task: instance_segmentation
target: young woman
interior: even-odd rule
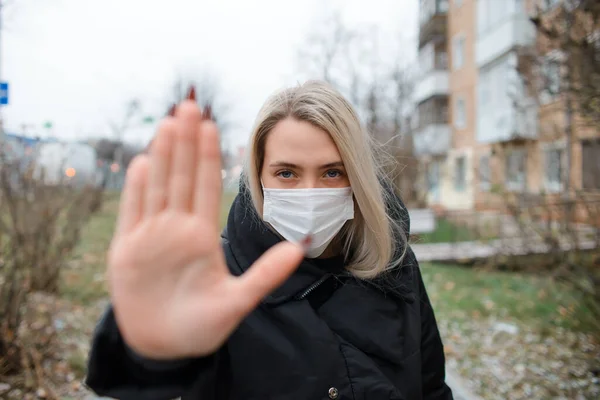
[[[112,305],[96,329],[86,383],[99,395],[123,399],[272,399],[374,399],[452,399],[452,392],[445,383],[444,353],[436,321],[414,256],[407,244],[408,220],[406,210],[377,168],[370,140],[351,105],[326,83],[312,82],[276,93],[260,110],[249,144],[249,156],[238,195],[231,208],[226,228],[218,238],[222,178],[217,127],[194,105],[195,91],[162,123],[147,155],[138,156],[130,166],[120,206],[118,225],[109,253],[108,276]]]

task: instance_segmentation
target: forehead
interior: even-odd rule
[[[274,161],[280,161],[303,165],[340,161],[341,159],[338,149],[330,135],[325,131],[307,122],[288,118],[277,123],[268,135],[266,140],[265,149],[265,164]]]

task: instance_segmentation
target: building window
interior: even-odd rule
[[[562,0],[542,0],[542,6],[543,10],[547,11],[552,9],[559,5],[560,4]]]
[[[466,40],[464,34],[459,34],[458,36],[454,37],[453,42],[453,48],[452,61],[453,69],[457,70],[458,69],[462,68],[465,62],[465,42]]]
[[[440,120],[442,124],[446,124],[449,119],[448,108],[448,103],[446,102],[442,102],[439,107],[440,116]]]
[[[439,164],[436,162],[431,162],[428,168],[427,179],[427,184],[429,191],[431,191],[436,190],[439,184]]]
[[[506,177],[505,176],[506,189],[510,191],[524,191],[526,188],[526,153],[525,149],[516,149],[509,152],[506,157],[505,173]]]
[[[435,55],[435,49],[433,44],[431,42],[421,48],[419,52],[418,57],[420,73],[424,75],[431,71],[434,67]]]
[[[480,69],[477,84],[477,103],[476,112],[473,116],[476,122],[477,130],[476,134],[478,141],[487,143],[505,140],[516,134],[523,134],[523,127],[525,118],[533,118],[532,103],[538,104],[524,92],[524,86],[520,86],[521,82],[516,70],[514,54],[507,54]],[[529,130],[535,129],[535,125],[529,127]]]
[[[543,104],[547,104],[555,100],[560,93],[561,79],[561,68],[559,60],[555,57],[548,57],[541,65],[541,79],[540,102]]]
[[[513,15],[519,15],[525,13],[525,10],[523,2],[518,0],[477,0],[477,14],[476,18],[477,24],[477,30],[479,35],[484,35],[497,28],[509,18]]]
[[[442,13],[446,13],[448,10],[448,0],[435,0],[436,6],[438,10],[438,12]]]
[[[445,125],[448,124],[448,103],[446,99],[442,98],[431,98],[418,105],[415,116],[418,116],[418,123],[417,127],[418,129],[426,127],[432,124],[441,124]]]
[[[544,167],[545,173],[544,186],[546,191],[551,192],[558,192],[562,189],[563,157],[563,150],[560,148],[550,148],[545,150],[544,155]]]
[[[464,191],[466,187],[466,156],[461,156],[455,159],[455,176],[454,185],[456,191]]]
[[[479,164],[479,173],[478,171],[480,189],[483,191],[488,191],[491,186],[491,174],[490,155],[484,155],[480,157]]]
[[[419,74],[424,75],[433,70],[447,70],[448,67],[447,56],[445,49],[439,46],[436,47],[433,42],[429,42],[419,50],[418,57]]]
[[[427,186],[428,192],[434,202],[439,201],[440,171],[440,163],[438,160],[434,160],[428,165],[427,170]]]
[[[454,126],[458,129],[464,129],[466,126],[466,107],[465,98],[460,97],[455,100],[454,121]]]
[[[438,13],[442,14],[448,12],[448,0],[420,0],[420,23],[423,24],[427,22],[431,17]]]
[[[481,79],[478,83],[479,95],[478,99],[479,107],[484,108],[489,104],[490,98],[490,82],[492,82],[488,79]]]
[[[600,190],[600,140],[588,140],[582,142],[582,158],[581,162],[582,172],[582,185],[584,190]]]
[[[435,54],[435,63],[434,68],[437,70],[442,70],[444,71],[448,69],[448,58],[447,54],[445,50],[437,50]]]

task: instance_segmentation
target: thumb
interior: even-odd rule
[[[238,287],[236,291],[239,297],[241,311],[245,314],[250,312],[259,304],[262,299],[282,284],[296,269],[304,257],[304,249],[300,245],[291,243],[286,241],[275,245],[266,252],[242,275],[237,280]]]

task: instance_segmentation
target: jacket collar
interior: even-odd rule
[[[221,235],[229,242],[231,251],[236,263],[243,273],[263,254],[271,247],[283,240],[267,227],[254,208],[249,191],[241,179],[239,191],[231,207],[225,229]],[[263,300],[263,304],[276,305],[292,299],[329,274],[326,269],[318,267],[309,260],[305,258],[291,277]],[[386,292],[390,291],[410,302],[414,301],[414,297],[410,289],[412,285],[407,283],[407,277],[412,278],[412,273],[405,273],[404,268],[400,267],[367,283],[371,283],[379,289]],[[401,223],[408,233],[410,225],[408,214],[404,205],[398,196],[394,196],[394,201],[388,205],[388,212],[390,216]],[[384,190],[393,190],[389,187],[384,186]],[[412,258],[408,261],[412,264],[414,257]],[[403,262],[402,266],[408,263]]]

